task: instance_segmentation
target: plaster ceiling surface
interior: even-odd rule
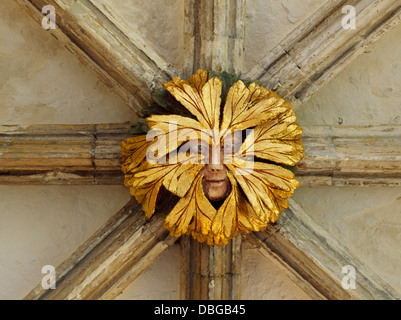
[[[0,124],[104,123],[133,121],[136,117],[125,103],[104,85],[55,39],[46,32],[11,0],[0,1]],[[0,224],[0,299],[21,299],[42,277],[41,266],[48,264],[58,265],[125,203],[129,196],[128,190],[121,186],[0,186],[0,217],[4,223]],[[401,290],[398,267],[401,260],[397,246],[401,229],[400,212],[400,189],[385,187],[350,188],[328,187],[302,187],[296,191],[294,198],[312,218],[393,286]],[[400,26],[387,34],[369,50],[328,83],[306,103],[297,107],[296,112],[301,125],[339,124],[341,117],[343,125],[400,124],[401,71],[401,46],[399,41],[401,30]],[[137,0],[125,1],[113,0],[107,2],[124,20],[127,25],[142,36],[166,61],[170,61],[180,69],[183,65],[182,40],[183,10],[182,0],[170,0],[167,5],[159,0],[150,4]],[[309,0],[301,4],[296,0],[280,1],[257,0],[248,2],[246,15],[245,70],[255,63],[321,5],[321,1]],[[255,250],[244,244],[243,283],[244,298],[266,299],[295,298],[307,298],[302,291]],[[175,244],[161,256],[156,263],[132,283],[119,298],[178,299],[179,249]],[[277,291],[273,290],[267,279],[275,276]],[[260,284],[257,290],[252,290],[256,282]]]
[[[294,193],[294,198],[312,218],[316,222],[345,247],[349,249],[355,257],[368,266],[395,289],[401,292],[401,280],[399,276],[401,261],[401,253],[399,249],[401,238],[401,187],[328,187],[301,187]]]
[[[43,278],[42,267],[48,264],[56,267],[66,259],[85,241],[95,232],[116,212],[129,200],[129,194],[124,186],[0,186],[0,295],[0,299],[22,299]]]
[[[305,125],[401,125],[401,44],[399,40],[401,36],[401,24],[390,31],[349,65],[338,75],[332,79],[307,102],[295,108],[299,123]]]
[[[243,277],[242,280],[242,299],[249,300],[259,299],[266,300],[310,300],[309,296],[294,282],[288,276],[271,258],[267,258],[246,242],[243,243],[242,268]],[[179,269],[180,250],[178,242],[161,254],[157,261],[135,280],[118,298],[118,300],[165,299],[169,300],[179,299],[179,274],[176,269]],[[164,283],[162,290],[154,291],[160,283]]]
[[[306,19],[314,13],[325,2],[320,0],[308,0],[304,1],[292,0],[254,0],[248,2],[246,8],[245,31],[244,71],[244,73],[250,69],[283,39],[294,30]]]
[[[179,295],[180,283],[179,279],[180,257],[180,246],[177,242],[169,248],[145,271],[129,286],[125,289],[123,293],[117,297],[117,300],[175,300],[179,299]]]
[[[370,267],[381,277],[397,290],[401,290],[400,273],[401,256],[398,247],[401,231],[400,209],[401,189],[397,187],[342,187],[301,187],[295,191],[294,198],[313,219],[348,249],[361,261]],[[398,26],[385,35],[356,60],[349,65],[338,75],[331,80],[308,101],[296,108],[299,124],[304,125],[399,125],[401,116],[401,71],[401,45],[398,40],[401,36],[401,26]],[[401,154],[400,150],[394,154],[395,158]]]
[[[132,121],[136,118],[131,109],[105,85],[57,40],[53,37],[22,10],[18,4],[11,0],[0,1],[0,28],[1,32],[0,53],[0,124],[18,124],[107,123]]]
[[[122,1],[118,0],[98,0],[115,18],[128,27],[127,29],[146,40],[159,55],[167,61],[172,63],[182,72],[185,46],[183,29],[184,25],[184,0],[159,0],[153,1],[151,6],[146,2],[139,0]],[[308,0],[304,1],[292,0],[252,0],[247,3],[245,17],[245,45],[243,74],[259,61],[268,52],[276,46],[279,42],[319,8],[325,2],[321,0]]]
[[[243,256],[242,271],[244,275],[242,279],[244,284],[242,288],[242,299],[251,300],[256,300],[260,299],[265,300],[310,300],[311,298],[294,282],[285,273],[282,268],[275,263],[272,257],[267,258],[246,242],[243,243]]]
[[[100,0],[98,1],[109,13],[110,11],[120,24],[124,24],[129,35],[133,35],[141,37],[149,45],[166,61],[173,64],[177,69],[182,71],[184,64],[184,36],[183,32],[184,22],[184,1],[180,0],[156,0],[151,3],[140,0],[129,0],[125,1],[117,0]]]

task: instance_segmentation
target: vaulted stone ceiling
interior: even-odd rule
[[[304,180],[305,185],[294,197],[307,211],[294,204],[288,216],[294,221],[309,213],[318,224],[312,227],[342,246],[331,254],[342,252],[342,260],[324,262],[328,252],[320,253],[307,245],[303,247],[315,259],[335,278],[342,279],[340,267],[347,257],[360,268],[366,289],[370,294],[385,297],[397,294],[383,282],[374,288],[369,282],[381,277],[398,290],[399,286],[394,269],[399,259],[390,243],[397,237],[399,226],[396,213],[392,213],[399,198],[399,167],[394,166],[400,137],[397,99],[400,83],[397,71],[399,48],[393,40],[400,32],[399,26],[386,34],[356,61],[351,64],[332,80],[319,84],[320,91],[306,103],[294,102],[302,125],[377,125],[360,134],[361,127],[351,128],[357,132],[343,136],[341,127],[309,127],[311,142],[316,135],[326,144],[333,134],[337,137],[333,144],[334,150],[332,161],[339,172],[348,166],[349,173],[357,163],[360,176],[354,180],[330,174],[327,179]],[[121,122],[136,118],[126,104],[112,94],[126,97],[125,90],[108,89],[80,64],[61,44],[64,40],[56,41],[23,14],[12,1],[1,3],[8,45],[2,48],[2,54],[15,63],[9,65],[3,62],[4,69],[10,71],[8,76],[3,76],[4,103],[2,124],[40,124]],[[179,31],[181,27],[190,35],[184,15],[188,10],[183,1],[173,1],[166,11],[161,4],[149,10],[144,10],[142,2],[127,2],[123,4],[107,2],[109,18],[122,21],[120,27],[128,33],[132,30],[146,39],[146,47],[171,64],[166,70],[182,72],[186,67],[188,53],[176,48],[190,44]],[[323,6],[321,1],[310,1],[304,6],[296,5],[295,1],[280,1],[279,5],[268,1],[257,1],[247,4],[245,15],[245,48],[242,72],[257,74],[261,71],[253,66],[260,61],[267,65],[276,59],[267,55],[287,34],[303,25],[307,25],[309,16]],[[102,195],[113,192],[113,201],[103,210],[90,209],[92,202],[103,198],[89,187],[57,187],[50,192],[47,187],[15,187],[5,186],[3,195],[4,211],[9,215],[17,206],[4,195],[13,194],[16,200],[20,193],[16,188],[32,195],[34,202],[20,210],[30,214],[39,211],[44,201],[67,195],[63,190],[70,188],[72,209],[53,208],[68,215],[72,211],[85,212],[89,222],[94,218],[89,211],[101,211],[103,218],[119,209],[128,195],[119,187],[103,187]],[[48,256],[40,254],[30,256],[31,262],[37,263],[37,269],[50,258],[51,264],[58,265],[103,223],[95,220],[96,227],[84,227],[89,223],[77,218],[76,222],[66,219],[58,228],[67,228],[71,238],[70,253],[63,255],[59,253]],[[339,211],[328,211],[332,216],[322,214],[327,204],[336,208],[336,201],[350,198],[365,201],[372,212],[384,210],[388,222],[378,220],[368,209],[360,211],[348,201],[351,206],[337,209],[347,213],[341,221],[332,217]],[[381,184],[380,189],[352,187],[352,191],[340,191],[335,187],[306,187],[307,184],[359,185],[363,181],[368,184]],[[386,161],[384,166],[376,166],[370,174],[364,171],[360,156],[367,151],[373,155],[369,160]],[[35,183],[68,183],[69,177],[49,174],[38,178]],[[374,236],[382,240],[363,249],[364,226],[371,227]],[[381,266],[371,257],[384,250],[383,256],[392,259],[391,267]],[[385,20],[393,27],[399,19],[399,8],[394,7]],[[22,238],[16,238],[8,232],[2,233],[6,244],[11,238],[17,241],[17,252],[24,252]],[[271,245],[265,250],[255,237],[253,244],[268,257],[276,257]],[[11,261],[6,273],[19,280],[20,271],[15,271],[15,261]],[[282,231],[290,238],[295,232],[290,223],[283,223]],[[371,194],[382,195],[383,201],[375,211],[375,200],[368,200]],[[290,291],[304,284],[295,274],[289,276],[296,284]],[[18,223],[17,230],[25,221],[25,214],[18,220],[9,219],[11,225]],[[363,52],[370,41],[361,42],[356,56]],[[25,286],[25,291],[30,290],[42,275],[38,274],[29,286]],[[38,59],[34,60],[24,52],[37,51]],[[344,152],[352,158],[337,159],[338,153]],[[52,235],[58,245],[68,251],[56,235]],[[266,8],[266,23],[261,23],[263,14],[261,7]],[[359,225],[358,233],[354,234],[350,225]],[[285,264],[289,260],[279,254],[278,260]],[[42,237],[40,248],[51,238]],[[45,234],[47,229],[42,223],[38,229]],[[76,233],[76,225],[84,229],[82,234]],[[319,206],[320,200],[326,195],[328,201]],[[139,278],[129,287],[134,292]],[[355,144],[362,149],[359,153],[353,152]],[[77,197],[81,189],[88,198]],[[17,21],[23,21],[24,27],[16,28]],[[4,261],[11,253],[3,250]],[[147,12],[136,20],[137,12]],[[371,2],[366,1],[359,5],[363,8]],[[385,69],[376,78],[377,69]],[[9,127],[2,131],[8,133],[14,129]],[[313,149],[315,156],[319,156],[318,148]],[[259,289],[267,293],[266,284]],[[376,38],[383,34],[379,27]],[[156,32],[162,27],[167,33]],[[102,1],[92,1],[101,7]],[[49,221],[48,227],[58,225]],[[383,223],[379,229],[375,221]],[[306,297],[299,293],[292,297]],[[377,143],[377,150],[370,147]],[[391,52],[390,57],[382,52]],[[246,249],[256,254],[255,249]],[[344,229],[340,223],[347,223]],[[245,287],[251,283],[243,282]],[[352,254],[347,256],[349,248]],[[311,291],[302,287],[311,295]],[[329,155],[323,154],[321,159]]]

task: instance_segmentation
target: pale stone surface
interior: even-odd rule
[[[243,247],[242,270],[243,274],[242,283],[242,299],[249,300],[255,299],[278,300],[306,300],[310,299],[308,295],[283,272],[273,261],[262,256],[257,250],[253,248],[245,241]],[[179,244],[177,243],[164,252],[156,262],[133,282],[118,298],[120,300],[137,300],[150,299],[161,300],[179,299],[179,273],[180,251]],[[163,283],[162,288],[159,284]]]
[[[350,250],[354,256],[397,290],[401,291],[400,270],[401,256],[399,248],[401,229],[401,189],[393,187],[317,187],[309,188],[305,187],[295,191],[294,198],[312,218],[344,246]],[[386,34],[370,49],[329,82],[306,103],[295,108],[300,125],[399,125],[401,114],[400,100],[401,92],[401,46],[398,40],[401,34],[401,25]]]
[[[0,124],[79,123],[122,122],[134,120],[134,116],[130,108],[106,87],[55,39],[46,32],[11,0],[2,0],[0,6]],[[57,265],[65,259],[128,200],[129,194],[125,187],[21,186],[0,186],[0,288],[0,299],[21,299],[42,279],[41,268],[46,264]],[[399,275],[401,258],[398,247],[401,231],[400,208],[401,188],[353,188],[318,187],[298,189],[293,197],[316,222],[326,229],[364,263],[397,289],[401,290]],[[401,66],[401,45],[399,41],[401,30],[400,25],[385,36],[371,49],[332,80],[306,104],[297,107],[299,122],[304,125],[325,124],[400,124]],[[321,0],[296,1],[256,0],[247,3],[245,54],[245,72],[322,4]],[[181,34],[183,23],[183,0],[172,0],[166,5],[164,0],[149,3],[138,0],[125,1],[113,0],[106,3],[116,6],[124,20],[151,45],[161,57],[181,68],[183,64],[183,39]],[[242,294],[244,299],[300,299],[309,298],[283,272],[259,253],[244,243]],[[122,299],[177,299],[179,295],[179,248],[177,244],[168,250],[119,297]]]
[[[244,74],[248,71],[260,60],[285,38],[289,34],[306,19],[316,11],[325,2],[320,0],[308,0],[304,1],[294,0],[254,0],[247,1],[246,8],[245,39],[244,64]]]
[[[382,124],[391,125],[401,125],[401,108],[400,104],[401,94],[401,42],[399,41],[401,34],[401,24],[385,35],[367,51],[343,70],[340,74],[331,80],[306,103],[295,108],[300,124],[305,125],[378,125]]]
[[[180,281],[179,283],[180,254],[180,244],[177,242],[169,248],[144,272],[116,299],[119,300],[174,300],[179,299]]]
[[[166,61],[173,64],[178,70],[182,70],[184,63],[183,59],[184,53],[183,21],[184,11],[184,0],[155,0],[150,3],[142,0],[130,0],[126,1],[116,0],[101,0],[102,3],[117,13],[121,21],[126,24],[149,45]]]
[[[247,242],[243,242],[242,255],[242,270],[243,274],[242,281],[242,299],[247,300],[261,299],[266,300],[310,300],[310,297],[282,271],[272,259],[267,259]]]
[[[304,187],[295,192],[294,198],[314,220],[324,228],[364,264],[370,268],[397,290],[401,291],[400,270],[401,256],[398,245],[400,241],[401,227],[400,211],[401,189],[393,187],[370,187],[366,188],[352,187],[341,188],[335,187],[318,187],[308,188]],[[401,94],[401,46],[399,40],[401,33],[401,25],[386,34],[366,52],[348,66],[337,76],[330,81],[306,103],[295,107],[299,123],[305,125],[399,125],[401,114],[400,100]]]
[[[105,123],[133,121],[136,117],[129,106],[118,97],[113,94],[111,90],[98,80],[95,75],[83,65],[53,37],[37,23],[12,0],[0,1],[0,30],[1,35],[0,50],[0,124],[36,124],[59,123]]]
[[[301,205],[307,214],[311,216],[313,220],[321,226],[334,238],[345,247],[349,249],[354,256],[366,265],[385,281],[401,292],[400,266],[401,262],[401,254],[399,247],[401,240],[401,188],[397,187],[390,188],[386,187],[301,187],[295,193],[293,198]]]
[[[123,186],[17,186],[13,187],[5,186],[0,186],[0,289],[0,299],[21,299],[33,289],[41,280],[44,275],[40,273],[44,265],[52,265],[56,267],[66,259],[86,240],[96,231],[129,200],[129,191]]]

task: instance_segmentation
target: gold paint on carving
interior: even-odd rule
[[[147,141],[145,135],[127,139],[122,142],[122,169],[125,174],[125,185],[129,187],[132,194],[142,206],[149,219],[155,212],[157,197],[162,186],[180,198],[176,205],[166,217],[164,226],[176,237],[187,234],[202,242],[206,241],[210,245],[223,245],[240,233],[263,230],[269,222],[275,222],[279,216],[288,206],[288,199],[299,185],[293,173],[278,164],[293,166],[303,158],[304,152],[301,139],[302,129],[296,122],[296,117],[290,103],[273,92],[252,82],[248,87],[241,81],[237,81],[229,90],[220,120],[220,111],[222,82],[217,76],[208,80],[208,71],[198,70],[196,74],[187,80],[182,80],[176,77],[163,85],[196,119],[175,115],[152,115],[146,119],[150,129],[157,130],[153,141]],[[193,138],[214,148],[235,130],[243,130],[253,128],[252,134],[247,136],[238,149],[232,154],[224,156],[224,164],[231,187],[228,194],[220,206],[216,209],[209,200],[202,185],[206,181],[201,170],[205,167],[203,154],[187,157],[179,152],[176,160],[172,156],[173,152],[186,142],[188,130],[195,134]],[[159,159],[166,157],[166,164],[151,164],[146,157],[147,150],[159,142],[163,142],[155,155]],[[172,151],[164,145],[173,138],[178,140]]]

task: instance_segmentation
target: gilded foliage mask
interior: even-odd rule
[[[261,231],[270,222],[275,222],[282,211],[288,207],[288,199],[299,185],[291,169],[301,160],[304,154],[301,137],[302,129],[296,122],[296,117],[290,103],[271,91],[254,82],[238,80],[235,75],[209,73],[204,70],[199,70],[186,81],[175,77],[153,95],[154,103],[142,110],[147,119],[141,119],[132,127],[134,133],[145,133],[122,141],[122,169],[125,175],[125,182],[149,218],[154,214],[158,197],[162,188],[177,196],[179,200],[165,219],[164,225],[176,238],[187,233],[202,242],[206,241],[210,245],[224,245],[233,237],[242,232]]]

